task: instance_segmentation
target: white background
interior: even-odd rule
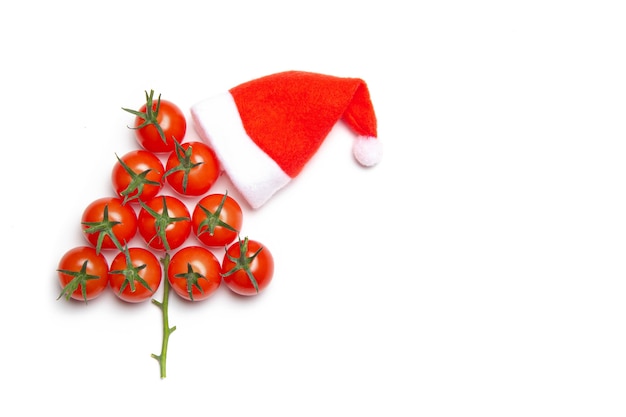
[[[626,196],[626,14],[619,1],[324,1],[304,3],[281,1],[136,1],[96,3],[61,0],[4,2],[0,9],[2,185],[0,263],[2,279],[0,365],[2,415],[155,415],[432,416],[622,416],[626,414]],[[91,200],[111,194],[110,173],[116,155],[137,148],[123,107],[139,107],[145,90],[154,89],[186,110],[196,102],[256,77],[291,69],[362,78],[368,83],[385,148],[383,162],[373,169],[360,168],[349,154],[353,133],[338,124],[299,177],[256,212],[245,206],[243,233],[266,244],[277,260],[274,280],[266,292],[251,300],[234,297],[223,287],[205,303],[187,304],[172,294],[169,321],[178,328],[170,338],[168,377],[161,381],[152,353],[159,353],[161,338],[160,310],[149,303],[127,306],[108,293],[87,305],[57,300],[56,264],[65,251],[84,242],[79,227],[81,212]],[[222,177],[214,190],[230,189],[229,181]]]

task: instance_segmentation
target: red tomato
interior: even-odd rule
[[[209,250],[199,246],[187,246],[172,256],[168,269],[167,274],[171,287],[178,295],[187,300],[192,301],[200,301],[209,297],[221,285],[220,263],[214,254]]]
[[[274,271],[274,264],[273,257],[269,250],[260,243],[254,240],[250,240],[246,237],[243,242],[240,240],[229,247],[226,252],[222,264],[222,273],[223,281],[229,289],[238,294],[248,296],[258,294],[268,286],[272,279]]]
[[[159,95],[155,104],[153,98],[154,92],[152,89],[149,94],[145,91],[146,99],[146,103],[140,107],[138,111],[125,108],[122,109],[136,116],[134,126],[137,142],[146,150],[157,153],[164,153],[173,151],[175,149],[174,140],[181,142],[185,136],[186,130],[186,120],[184,115],[180,108],[170,101],[165,100],[161,100]]]
[[[194,196],[199,196],[205,194],[217,180],[221,172],[219,162],[213,149],[202,142],[195,141],[183,143],[182,145],[176,145],[176,149],[171,153],[166,162],[166,171],[164,176],[172,188],[181,195]]]
[[[160,285],[162,277],[162,271],[160,262],[153,253],[143,248],[137,247],[132,248],[127,248],[117,254],[111,263],[110,268],[109,277],[110,285],[114,293],[121,299],[127,302],[135,303],[144,301],[152,297]]]
[[[242,210],[238,203],[226,194],[211,194],[201,199],[196,205],[193,211],[192,218],[192,226],[194,233],[200,242],[209,247],[222,247],[234,241],[237,237],[242,226],[243,218]]]
[[[95,200],[87,206],[83,213],[81,221],[84,234],[89,243],[95,247],[98,254],[103,249],[117,249],[121,250],[135,235],[137,231],[137,216],[133,208],[123,204],[121,199],[114,197],[106,197]]]
[[[58,279],[63,289],[58,298],[63,296],[67,299],[83,300],[86,302],[100,295],[107,286],[109,281],[108,274],[109,269],[106,258],[102,254],[98,254],[93,247],[81,246],[72,249],[65,253],[58,264]]]
[[[123,203],[138,199],[145,201],[155,197],[162,188],[163,182],[164,167],[159,158],[153,153],[143,150],[135,150],[123,155],[114,166],[112,173],[112,184],[117,196],[123,199]]]
[[[138,218],[138,230],[148,246],[153,249],[167,251],[178,248],[183,244],[190,234],[191,226],[190,214],[185,204],[178,198],[171,196],[158,196],[144,203],[141,203],[141,207]]]

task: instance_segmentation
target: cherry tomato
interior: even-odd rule
[[[158,288],[161,282],[162,276],[162,271],[160,262],[154,254],[146,249],[139,247],[126,248],[115,256],[110,266],[109,277],[110,285],[113,291],[118,297],[124,301],[134,303],[141,302],[151,298]]]
[[[86,302],[95,298],[100,295],[107,286],[109,281],[108,273],[109,269],[106,258],[100,252],[99,255],[93,247],[81,246],[72,249],[65,253],[59,262],[57,271],[60,284],[63,289],[58,298],[63,296],[67,299],[83,300]]]
[[[193,232],[200,242],[209,247],[222,247],[231,243],[236,239],[242,226],[243,218],[242,210],[237,202],[226,194],[211,194],[201,199],[194,208],[192,216],[192,224]]]
[[[193,196],[199,196],[205,194],[211,188],[218,178],[221,172],[220,165],[214,150],[203,142],[195,141],[183,143],[182,145],[176,145],[176,149],[170,154],[166,162],[166,169],[165,178],[169,185],[178,193],[182,195]]]
[[[180,250],[172,256],[168,269],[167,274],[171,287],[178,295],[187,300],[192,301],[199,301],[204,300],[217,290],[221,283],[220,264],[215,255],[209,250],[199,246],[187,246]]]
[[[272,279],[274,271],[274,262],[273,257],[269,250],[260,243],[254,240],[250,240],[246,237],[243,241],[239,240],[231,245],[227,250],[222,263],[222,273],[223,281],[229,289],[238,294],[248,296],[258,294],[268,286]]]
[[[96,248],[97,254],[103,249],[116,249],[121,250],[125,244],[131,240],[135,235],[137,231],[137,216],[133,208],[127,205],[124,205],[121,199],[114,197],[104,197],[94,201],[87,206],[82,215],[82,229],[88,242]]]
[[[180,143],[183,139],[185,135],[187,126],[185,116],[179,107],[170,101],[162,100],[159,95],[156,102],[154,100],[154,91],[151,90],[149,95],[146,90],[146,103],[140,107],[138,111],[125,108],[122,109],[136,116],[133,127],[135,130],[137,142],[146,150],[156,153],[164,153],[171,152],[175,149],[174,140]]]
[[[123,199],[123,203],[139,199],[145,201],[155,197],[161,189],[163,185],[163,180],[164,168],[160,159],[154,153],[143,150],[136,150],[127,153],[121,157],[118,157],[118,161],[114,166],[112,172],[112,182],[116,195]]]
[[[148,246],[153,249],[167,251],[180,247],[190,235],[191,225],[190,214],[185,204],[178,198],[171,196],[158,196],[144,203],[142,201],[138,217],[138,229],[140,234]]]

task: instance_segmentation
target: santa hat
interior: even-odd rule
[[[299,71],[288,71],[267,76],[244,83],[221,94],[198,103],[191,108],[192,117],[199,136],[213,147],[226,173],[242,195],[254,209],[260,207],[276,192],[295,178],[318,149],[335,124],[341,119],[356,135],[353,150],[354,157],[364,166],[372,166],[379,162],[383,150],[377,136],[377,123],[366,82],[357,78],[345,78]]]

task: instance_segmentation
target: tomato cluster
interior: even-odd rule
[[[197,141],[184,141],[187,124],[183,113],[174,103],[154,97],[153,91],[146,93],[146,103],[137,110],[122,108],[135,116],[133,127],[140,148],[117,157],[110,176],[114,195],[102,197],[88,204],[83,213],[80,224],[87,243],[65,253],[59,262],[57,272],[62,291],[59,296],[86,302],[95,298],[109,287],[122,301],[136,303],[151,299],[161,284],[165,282],[163,303],[152,300],[163,309],[170,286],[178,296],[190,301],[204,301],[219,288],[222,282],[235,293],[246,296],[258,294],[266,288],[273,276],[274,262],[271,252],[258,241],[240,237],[243,221],[242,207],[227,193],[208,193],[221,174],[221,167],[213,149],[205,143]],[[221,262],[213,252],[213,248],[225,248]],[[164,358],[153,356],[161,361],[164,378]]]

